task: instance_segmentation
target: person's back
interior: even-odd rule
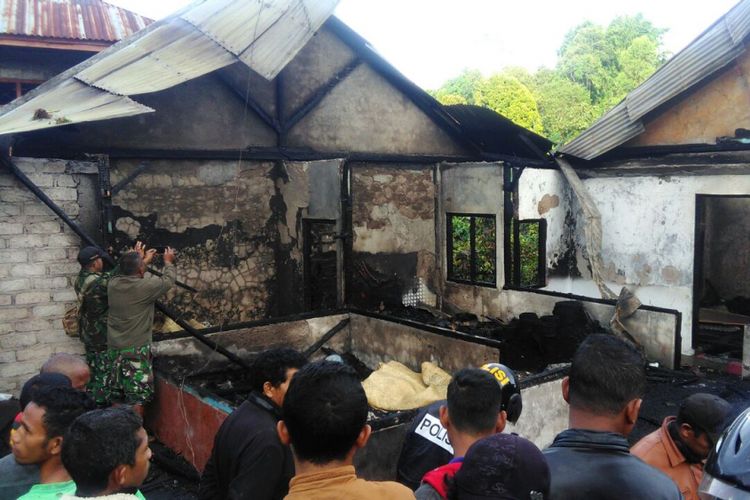
[[[165,266],[163,276],[159,277],[153,275],[145,276],[146,266],[154,256],[153,251],[149,250],[144,256],[134,251],[123,255],[120,265],[122,274],[111,278],[108,284],[108,302],[107,343],[109,349],[118,349],[137,348],[151,343],[154,317],[154,303],[175,284],[176,272],[173,264],[174,254],[169,248],[164,255]]]
[[[252,363],[250,372],[253,389],[247,400],[224,421],[216,435],[211,455],[201,477],[199,495],[200,500],[238,499],[245,498],[259,500],[281,499],[287,493],[289,481],[294,474],[294,466],[290,449],[279,441],[276,428],[287,387],[297,370],[306,364],[306,358],[294,349],[282,348],[264,351]]]
[[[366,423],[368,410],[367,400],[362,385],[353,369],[341,363],[324,361],[309,364],[298,372],[290,384],[283,406],[283,420],[278,423],[278,432],[282,443],[291,444],[294,457],[296,474],[292,480],[286,500],[384,500],[414,499],[414,495],[406,486],[390,481],[366,481],[357,477],[352,462],[357,450],[364,447],[372,430]]]
[[[670,478],[630,454],[626,436],[632,431],[637,419],[646,385],[645,362],[642,355],[632,344],[610,335],[590,335],[583,342],[574,356],[569,375],[562,382],[563,397],[570,405],[569,429],[558,434],[550,447],[543,451],[551,474],[550,498],[563,500],[568,499],[679,499],[683,496]]]
[[[427,500],[447,498],[447,484],[461,467],[466,452],[474,443],[483,438],[504,431],[508,414],[503,409],[502,389],[494,375],[482,369],[467,368],[455,372],[447,389],[447,405],[440,408],[439,413],[440,422],[447,431],[454,450],[454,458],[447,464],[436,468],[426,473],[419,488],[414,492],[417,500]]]
[[[62,463],[75,483],[74,494],[63,495],[62,500],[76,500],[86,498],[117,498],[117,500],[143,500],[143,495],[137,490],[148,474],[151,452],[148,442],[148,437],[139,416],[129,408],[121,407],[115,407],[88,412],[78,417],[71,425],[65,437],[62,449]]]

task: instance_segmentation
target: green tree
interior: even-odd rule
[[[581,85],[566,78],[557,72],[545,69],[537,71],[534,83],[532,87],[538,106],[546,136],[555,144],[563,144],[571,140],[587,128],[598,117],[597,110],[591,102],[589,91]]]
[[[441,104],[446,105],[467,104],[467,100],[461,95],[455,94],[439,93],[434,96]]]
[[[489,108],[504,116],[519,125],[539,134],[543,133],[542,119],[539,113],[536,101],[530,90],[515,77],[499,73],[479,83],[474,95],[474,102],[478,105]]]
[[[483,79],[481,73],[477,70],[473,70],[465,69],[460,75],[444,83],[439,89],[434,92],[433,97],[442,102],[442,97],[451,95],[464,97],[462,98],[466,101],[462,104],[474,104],[474,94],[477,87]]]

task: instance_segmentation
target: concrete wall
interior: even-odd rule
[[[704,264],[703,275],[723,299],[731,299],[738,296],[750,297],[750,198],[706,198],[706,218],[704,244]]]
[[[715,143],[717,137],[727,136],[734,137],[736,128],[750,128],[750,111],[747,106],[748,92],[750,85],[750,53],[746,51],[733,63],[710,82],[696,89],[649,122],[645,124],[646,131],[631,141],[626,146],[638,146],[680,144]]]
[[[750,193],[750,178],[743,175],[645,175],[603,176],[584,179],[584,183],[602,215],[604,278],[609,287],[617,293],[622,286],[628,286],[644,304],[677,310],[682,313],[682,354],[692,354],[692,303],[695,227],[695,202],[697,194],[737,195]],[[552,247],[548,244],[548,251],[569,255],[570,266],[565,274],[551,272],[546,290],[592,297],[600,296],[589,270],[583,232],[583,219],[577,202],[554,177],[540,178],[541,185],[532,184],[532,188],[522,182],[521,198],[524,211],[533,211],[533,199],[541,192],[559,197],[576,220],[571,223],[564,223],[569,234],[568,246]],[[627,164],[638,166],[636,161]]]
[[[340,174],[338,161],[274,163],[269,162],[187,161],[152,161],[150,168],[114,197],[117,249],[129,245],[138,238],[154,246],[172,245],[178,250],[177,269],[178,279],[197,289],[198,294],[175,287],[168,296],[172,305],[189,317],[211,326],[303,312],[303,292],[302,219],[308,217],[340,220]],[[139,162],[122,160],[113,163],[112,180],[116,182],[131,173]]]
[[[508,424],[505,431],[516,433],[532,441],[541,449],[548,447],[558,433],[568,428],[569,407],[562,397],[561,378],[522,388],[523,411],[519,420],[516,424]]]
[[[497,300],[504,283],[503,244],[504,240],[503,205],[503,168],[501,164],[493,163],[477,163],[475,164],[442,164],[440,170],[439,216],[436,222],[438,228],[437,233],[440,238],[439,247],[444,254],[446,247],[446,213],[495,215],[496,233],[496,286],[472,286],[443,280],[442,299],[461,309],[484,315],[493,315],[495,310],[493,303]],[[447,276],[447,255],[443,254],[441,258],[442,276]]]
[[[24,382],[38,371],[42,363],[54,352],[83,352],[81,343],[76,339],[68,338],[63,332],[61,320],[66,309],[76,301],[72,286],[80,268],[75,259],[79,249],[79,239],[53,213],[4,168],[0,173],[0,392],[12,392],[16,395]],[[62,160],[42,160],[15,158],[18,167],[72,217],[78,219],[82,210],[90,209],[90,187],[83,175],[68,173],[69,163]]]
[[[489,362],[497,362],[500,358],[500,352],[498,348],[467,341],[458,337],[454,338],[423,330],[419,328],[374,318],[351,314],[351,349],[356,356],[372,369],[376,369],[379,363],[393,360],[403,363],[414,371],[421,372],[421,362],[431,361],[446,371],[452,373],[462,368],[480,366]]]
[[[408,293],[420,293],[425,303],[435,304],[435,292],[439,284],[436,269],[435,228],[435,186],[433,180],[433,168],[429,165],[371,165],[358,163],[352,165],[352,213],[353,235],[352,247],[355,273],[350,278],[350,296],[353,303],[363,307],[377,307],[382,301],[387,305],[401,304],[403,296]],[[363,263],[378,273],[393,280],[382,287],[375,286],[356,271]]]

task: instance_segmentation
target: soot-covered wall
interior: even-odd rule
[[[727,300],[738,296],[750,298],[750,196],[748,197],[711,197],[706,199],[706,209],[704,255],[704,270],[703,277],[709,281],[721,298]]]
[[[435,187],[433,179],[433,167],[429,165],[375,165],[353,164],[351,185],[352,195],[352,223],[353,231],[351,271],[348,282],[350,303],[362,307],[391,307],[401,305],[405,295],[421,295],[424,302],[434,304],[434,292],[436,284],[435,227]]]
[[[289,174],[287,166],[273,162],[198,161],[152,161],[149,169],[114,197],[115,245],[120,248],[139,238],[154,246],[172,245],[178,249],[177,269],[178,279],[197,289],[197,294],[177,287],[169,294],[169,302],[189,318],[213,325],[238,322],[301,311],[300,293],[302,271],[299,250],[298,206],[285,200],[283,192],[290,183],[298,183],[298,191],[306,190],[306,180]],[[113,162],[112,177],[113,183],[124,177],[138,165],[135,161]]]

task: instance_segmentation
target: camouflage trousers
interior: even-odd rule
[[[140,347],[120,349],[110,349],[108,353],[111,366],[110,385],[110,402],[115,403],[121,403],[133,405],[146,403],[152,399],[154,394],[154,381],[152,365],[152,357],[150,345]]]
[[[111,373],[111,367],[109,355],[106,349],[99,351],[86,349],[85,357],[91,373],[91,377],[87,386],[87,390],[94,399],[98,406],[107,406],[110,402],[110,398],[109,381]]]

